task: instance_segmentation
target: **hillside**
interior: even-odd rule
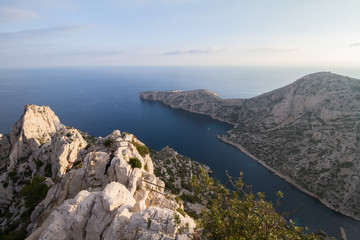
[[[360,220],[360,175],[360,160],[358,152],[360,145],[360,80],[326,72],[322,72],[308,75],[286,86],[250,99],[221,99],[214,93],[208,90],[157,92],[146,92],[140,93],[141,99],[159,101],[171,107],[208,115],[216,119],[234,124],[234,128],[225,135],[218,137],[223,141],[235,146],[277,174],[303,191],[317,198],[326,205],[344,214]]]

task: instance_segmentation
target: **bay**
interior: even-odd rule
[[[269,200],[274,200],[276,191],[281,190],[285,196],[278,211],[291,212],[290,218],[300,225],[309,227],[313,230],[319,228],[334,236],[339,237],[338,230],[340,226],[345,228],[349,239],[360,239],[360,222],[330,210],[315,199],[306,195],[279,178],[235,148],[218,140],[215,135],[223,134],[232,127],[228,124],[219,122],[206,116],[169,108],[159,103],[139,100],[138,94],[142,91],[149,91],[207,89],[214,91],[222,98],[249,98],[286,85],[307,74],[322,70],[313,68],[251,68],[229,67],[95,67],[91,68],[55,68],[33,69],[0,69],[0,133],[9,133],[10,127],[20,118],[25,104],[49,105],[64,124],[86,131],[95,136],[106,136],[116,129],[133,133],[148,146],[157,150],[169,145],[180,153],[209,165],[214,172],[213,176],[222,182],[226,181],[225,171],[228,170],[231,175],[238,176],[241,170],[245,174],[244,181],[253,186],[254,191],[264,192]],[[331,71],[350,76],[360,78],[360,71],[353,69],[330,69]]]

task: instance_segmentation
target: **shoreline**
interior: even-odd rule
[[[234,143],[226,139],[223,136],[219,135],[216,137],[223,142],[230,145],[235,147],[253,160],[257,162],[270,171],[285,181],[304,193],[316,199],[322,203],[324,205],[330,209],[345,216],[349,217],[357,221],[360,221],[360,217],[354,216],[350,214],[344,213],[339,210],[338,210],[333,207],[327,202],[325,200],[321,199],[314,194],[304,188],[295,182],[295,181],[288,177],[283,175],[282,173],[277,170],[276,170],[269,166],[263,161],[255,157],[239,144]]]
[[[265,162],[259,159],[254,156],[243,147],[240,144],[234,143],[226,139],[223,136],[219,135],[216,137],[221,141],[225,143],[235,147],[253,160],[259,163],[274,174],[293,186],[304,193],[316,199],[321,203],[330,209],[345,216],[349,217],[357,221],[360,221],[360,216],[355,216],[349,213],[345,213],[332,207],[329,203],[322,199],[318,197],[313,193],[307,190],[298,184],[293,180],[289,177],[285,176],[280,172],[267,165]],[[152,101],[161,103],[169,107],[174,109],[178,109],[193,113],[205,115],[210,117],[215,120],[226,123],[231,125],[233,128],[226,132],[229,135],[231,135],[230,131],[234,129],[237,125],[237,124],[220,118],[209,114],[185,109],[178,107],[173,106],[170,104],[165,103],[161,100],[156,99],[149,99],[143,98],[140,93],[140,98],[147,101]]]

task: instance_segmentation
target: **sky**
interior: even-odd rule
[[[303,0],[299,1],[289,0],[113,0],[0,0],[0,67],[7,68],[64,66],[123,66],[134,65],[147,66],[268,66],[307,67],[312,66],[350,67],[355,68],[360,66],[360,0]]]

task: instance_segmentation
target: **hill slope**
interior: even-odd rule
[[[360,80],[326,72],[321,72],[308,75],[286,86],[250,99],[221,99],[214,93],[207,90],[158,92],[146,92],[140,93],[141,99],[159,101],[171,107],[208,115],[216,119],[234,124],[234,128],[226,135],[218,137],[222,140],[236,146],[274,172],[307,193],[319,199],[328,206],[344,214],[360,220],[360,159],[358,151],[360,144]]]

